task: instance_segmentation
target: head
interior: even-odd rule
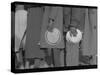
[[[68,28],[71,33],[72,34],[74,35],[72,36],[76,36],[77,34],[77,28],[73,26],[69,26],[69,28]]]

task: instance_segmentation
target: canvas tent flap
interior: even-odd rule
[[[63,32],[63,8],[61,7],[51,7],[47,6],[46,5],[45,10],[43,18],[42,28],[41,33],[41,37],[40,44],[41,48],[64,48],[63,34],[62,30]],[[46,41],[45,35],[47,30],[47,27],[49,23],[48,24],[49,17],[54,18],[55,19],[54,28],[55,28],[60,32],[58,37],[61,37],[58,41],[60,40],[60,42],[58,42],[54,45],[50,44]],[[56,34],[56,32],[55,32],[51,34]],[[55,16],[56,14],[56,18]],[[51,9],[53,10],[50,10]],[[58,35],[58,32],[57,33]]]
[[[15,13],[15,49],[18,50],[20,46],[21,40],[23,36],[27,26],[27,11],[23,9],[19,10],[18,9]]]
[[[83,55],[96,55],[97,54],[96,51],[96,47],[97,49],[96,44],[97,46],[96,41],[96,36],[97,38],[96,29],[93,27],[97,25],[96,21],[97,15],[96,9],[91,9],[91,11],[88,9],[86,9],[85,23],[85,27],[84,32],[82,43],[82,49]],[[93,10],[95,11],[92,11]],[[93,12],[94,12],[94,13],[93,14]]]
[[[40,46],[38,44],[40,40],[41,25],[43,16],[43,9],[40,7],[32,7],[34,8],[30,8],[28,11],[28,22],[26,23],[28,23],[27,27],[26,40],[25,53],[25,57],[28,58],[36,58],[34,57],[39,58],[40,58],[44,57],[44,53],[43,53],[41,49],[40,51]]]

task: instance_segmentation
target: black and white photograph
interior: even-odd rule
[[[88,69],[93,68],[97,68],[98,63],[96,62],[98,61],[97,58],[98,58],[97,53],[97,11],[98,11],[96,6],[67,5],[54,4],[40,3],[17,2],[13,2],[12,4],[11,2],[11,68],[12,72],[18,72],[23,71],[23,72],[31,70],[30,72],[46,71],[62,70],[84,69],[84,68]]]

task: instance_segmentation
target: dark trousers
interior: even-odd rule
[[[54,67],[60,67],[61,63],[60,65],[60,49],[53,48],[51,49],[45,49],[44,51],[45,55],[45,59],[48,64],[49,65],[53,64]]]

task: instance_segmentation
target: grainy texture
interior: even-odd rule
[[[72,43],[67,42],[66,45],[66,53],[67,51],[66,58],[66,62],[67,66],[78,66],[79,64],[79,43],[74,44]]]
[[[63,15],[62,11],[63,11],[62,7],[51,7],[46,6],[45,8],[45,12],[44,13],[42,26],[41,35],[41,41],[40,42],[41,48],[64,48],[63,34],[62,30],[63,32]],[[58,28],[61,34],[61,40],[58,44],[54,45],[51,45],[46,42],[45,37],[45,33],[47,29],[47,27],[49,23],[48,24],[49,15],[51,18],[55,18],[55,21],[54,28]],[[50,7],[52,10],[50,12]],[[55,10],[56,10],[56,11],[55,12]],[[55,13],[56,13],[57,14],[55,14]],[[52,15],[54,16],[51,16]],[[55,16],[56,15],[56,18]]]
[[[97,53],[97,48],[96,50],[97,47],[96,41],[97,43],[96,39],[97,35],[96,29],[97,31],[96,25],[97,27],[97,11],[94,9],[89,9],[91,10],[86,9],[85,22],[84,36],[83,39],[82,43],[82,47],[83,55],[96,55]],[[93,10],[93,11],[92,12],[92,10]],[[93,12],[94,12],[94,13],[93,14]]]
[[[41,25],[43,16],[43,9],[39,7],[33,7],[35,8],[30,8],[28,11],[28,23],[26,37],[26,44],[25,48],[26,46],[25,51],[25,57],[28,58],[32,58],[36,57],[39,58],[43,58],[44,56],[44,54],[42,50],[40,50],[40,46],[38,44],[40,40]]]

